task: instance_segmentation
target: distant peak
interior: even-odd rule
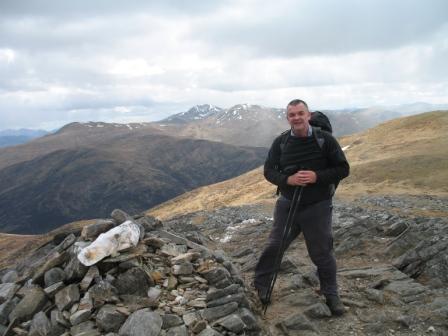
[[[198,104],[200,105],[196,105],[189,109],[187,112],[182,112],[185,113],[192,113],[197,112],[202,113],[206,112],[210,113],[215,112],[223,110],[222,109],[216,106],[209,104]]]
[[[184,123],[197,120],[201,120],[218,113],[222,111],[223,109],[214,105],[210,104],[200,104],[192,107],[187,111],[175,114],[167,118],[162,120],[162,122]]]
[[[93,129],[92,130],[96,129],[100,130],[101,129],[127,129],[132,130],[146,127],[150,124],[145,122],[137,123],[112,123],[88,121],[89,122],[74,122],[67,124],[60,128],[58,132],[63,132],[67,131],[72,130]]]

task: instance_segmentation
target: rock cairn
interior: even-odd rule
[[[216,253],[200,244],[165,230],[161,222],[149,216],[131,217],[119,209],[114,211],[110,220],[99,220],[77,232],[55,238],[53,242],[44,246],[16,270],[3,271],[0,287],[0,335],[17,335],[44,336],[70,335],[74,336],[115,335],[129,336],[150,335],[182,336],[193,335],[208,336],[231,335],[262,335],[257,319],[251,310],[244,284],[234,266],[224,258],[222,252]],[[140,239],[138,245],[114,255],[105,258],[90,267],[84,266],[77,258],[80,249],[87,246],[101,234],[126,221],[131,220],[140,226]]]

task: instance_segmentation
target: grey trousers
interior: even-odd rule
[[[284,246],[285,251],[293,240],[302,232],[303,233],[308,253],[312,261],[317,267],[320,284],[321,293],[325,295],[337,295],[336,268],[336,262],[333,250],[332,217],[332,200],[326,200],[307,206],[299,206],[289,235]],[[275,259],[281,243],[283,233],[291,203],[291,201],[281,196],[277,200],[274,212],[274,223],[268,239],[268,243],[261,255],[255,270],[255,279],[254,283],[257,288],[266,290],[269,286],[275,269]]]

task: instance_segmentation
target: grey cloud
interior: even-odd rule
[[[112,120],[130,118],[162,118],[168,114],[183,111],[198,101],[226,106],[257,98],[253,103],[270,105],[278,94],[288,95],[300,88],[320,87],[315,92],[330,92],[334,100],[341,90],[327,88],[339,85],[361,86],[365,83],[417,83],[419,88],[430,82],[435,89],[444,85],[447,72],[448,1],[444,0],[361,0],[332,1],[290,0],[164,1],[117,1],[1,0],[0,5],[0,58],[6,47],[14,53],[14,60],[0,59],[0,128],[38,125],[44,122],[52,124],[80,120]],[[409,56],[400,52],[400,46],[412,51],[424,49]],[[126,107],[129,111],[122,111],[116,107]],[[138,72],[146,66],[149,71]],[[152,68],[162,70],[151,73]]]
[[[217,48],[218,52],[224,52],[233,46],[247,48],[260,57],[269,57],[273,56],[288,57],[323,54],[341,54],[359,51],[378,50],[393,48],[425,40],[448,22],[448,2],[444,0],[431,0],[427,1],[411,0],[407,1],[393,0],[350,0],[346,1],[280,1],[270,5],[273,10],[257,11],[256,7],[244,19],[228,17],[224,19],[210,20],[197,25],[192,35],[199,35]],[[256,3],[262,8],[262,4]]]
[[[111,49],[118,47],[123,40],[127,39],[131,36],[135,36],[144,33],[144,28],[135,21],[131,24],[128,18],[113,16],[107,18],[98,18],[82,19],[78,21],[60,21],[53,18],[31,18],[16,20],[10,18],[0,21],[0,46],[9,48],[26,50],[29,52],[35,52],[39,51],[46,52],[54,50],[69,52],[90,53],[104,51],[104,48]],[[149,26],[150,22],[145,25]]]
[[[119,14],[124,16],[131,13],[140,13],[144,12],[164,14],[186,14],[190,15],[203,14],[226,5],[230,1],[224,0],[195,1],[175,0],[160,1],[156,0],[133,0],[121,1],[99,0],[92,1],[88,0],[67,1],[51,0],[2,0],[0,4],[0,17],[10,17],[39,16],[46,17],[50,16],[61,19],[69,17],[77,17],[102,16],[112,14]]]
[[[196,16],[206,15],[209,11],[216,11],[229,1],[195,1],[191,2],[182,0],[160,1],[146,1],[142,0],[116,1],[103,0],[93,1],[82,0],[77,1],[37,0],[1,0],[0,5],[0,47],[4,47],[32,51],[64,50],[64,52],[108,52],[113,51],[115,55],[120,53],[123,45],[126,41],[139,38],[149,34],[156,35],[163,28],[158,25],[163,22],[175,25],[177,20],[184,18],[190,19]]]
[[[51,95],[51,93],[40,92],[38,98],[34,95],[27,97],[20,95],[17,97],[9,95],[7,96],[0,95],[0,125],[10,125],[7,127],[35,127],[43,122],[48,124],[52,127],[59,126],[66,123],[76,121],[104,121],[114,119],[137,118],[148,121],[155,117],[151,114],[158,110],[165,111],[164,104],[156,102],[149,97],[139,97],[135,99],[126,98],[114,93],[97,92],[96,95],[70,94],[65,96]]]

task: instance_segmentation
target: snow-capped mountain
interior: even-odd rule
[[[239,104],[227,109],[222,111],[216,115],[216,124],[222,124],[224,123],[238,120],[243,121],[277,120],[284,118],[284,109],[274,108],[268,108],[257,105],[243,104]]]
[[[209,104],[203,104],[201,105],[197,105],[191,108],[185,112],[178,113],[160,121],[162,123],[186,123],[201,120],[218,113],[224,110],[219,107]]]
[[[218,108],[212,105],[206,104],[195,106],[186,112],[176,114],[159,122],[152,123],[154,127],[167,134],[174,134],[187,137],[211,140],[241,146],[269,147],[275,137],[288,128],[284,108],[274,108],[248,104],[238,104],[226,109]],[[385,121],[402,116],[443,109],[444,105],[437,105],[421,103],[385,107],[377,106],[362,108],[350,108],[330,110],[321,110],[328,116],[333,127],[333,134],[337,137],[362,131],[375,126]]]
[[[264,106],[245,104],[237,104],[227,109],[223,109],[212,105],[199,105],[192,108],[186,112],[176,114],[161,121],[153,123],[153,126],[168,134],[174,134],[182,136],[210,140],[240,146],[268,147],[274,136],[279,132],[287,128],[284,113],[284,109],[263,107]]]

